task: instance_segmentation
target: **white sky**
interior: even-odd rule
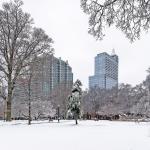
[[[94,71],[94,58],[97,54],[105,51],[111,54],[113,48],[115,49],[116,53],[119,57],[119,83],[127,83],[135,85],[141,82],[145,79],[146,75],[146,71],[150,65],[150,33],[142,35],[141,40],[138,40],[131,45],[130,41],[124,37],[126,36],[122,32],[114,28],[107,29],[105,37],[103,41],[96,41],[94,37],[88,34],[88,16],[81,11],[80,4],[80,0],[24,0],[24,10],[29,13],[34,18],[35,26],[43,28],[49,36],[53,38],[55,42],[54,44],[55,52],[55,57],[62,57],[63,60],[68,60],[74,74],[74,80],[79,79],[82,81],[84,89],[88,87],[88,76],[93,75]]]

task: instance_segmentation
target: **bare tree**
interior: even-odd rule
[[[7,88],[3,82],[2,78],[0,81],[0,110],[1,118],[2,116],[5,121],[6,111],[6,94],[7,96],[6,91]]]
[[[60,111],[60,115],[61,113],[62,117],[66,117],[67,107],[68,100],[67,102],[68,95],[72,94],[71,93],[71,89],[72,87],[71,85],[69,86],[65,83],[59,83],[58,85],[53,88],[50,95],[52,103],[53,104],[55,109],[57,109],[59,105]]]
[[[128,38],[132,41],[139,38],[140,36],[141,31],[145,30],[147,32],[150,26],[150,0],[81,0],[81,8],[82,6],[84,12],[90,16],[89,19],[89,25],[90,27],[88,32],[98,39],[103,39],[104,35],[104,30],[105,26],[109,27],[113,25],[114,25],[123,32],[126,36]]]
[[[4,100],[6,100],[6,87],[3,82],[1,78],[0,83],[0,97]]]
[[[150,68],[148,68],[147,72],[148,74],[144,83],[147,88],[149,93],[150,93]]]
[[[11,121],[11,103],[13,95],[13,93],[16,81],[18,77],[22,72],[23,68],[27,66],[30,61],[31,57],[36,54],[37,55],[42,53],[45,51],[50,52],[52,51],[51,47],[52,39],[47,35],[45,33],[41,28],[37,28],[33,27],[33,20],[30,16],[30,14],[23,12],[21,7],[24,3],[20,0],[15,0],[12,2],[7,2],[3,3],[2,8],[0,11],[0,74],[3,78],[3,80],[5,80],[7,87],[7,97],[6,95],[7,103],[7,121]]]
[[[94,88],[89,91],[90,92],[89,95],[92,105],[92,110],[93,108],[95,115],[97,113],[100,107],[100,98],[99,100],[100,92],[98,89],[98,88]]]
[[[140,99],[143,95],[141,94],[145,91],[140,90],[142,91],[135,92],[135,88],[131,87],[131,85],[127,84],[121,84],[118,89],[115,87],[111,89],[104,89],[96,88],[90,89],[86,95],[85,95],[83,103],[84,105],[84,112],[88,110],[91,113],[95,113],[107,115],[113,114],[126,113],[131,113],[131,110],[133,106],[137,104],[138,99]],[[141,88],[137,89],[138,90]]]
[[[91,113],[91,114],[95,115],[99,112],[102,107],[104,99],[105,99],[105,94],[106,96],[105,90],[101,89],[97,87],[93,87],[95,88],[92,88],[88,91],[84,93],[82,101],[83,105],[83,108],[84,114],[87,113]]]
[[[32,84],[32,80],[35,75],[35,71],[34,66],[35,68],[35,63],[37,63],[37,57],[36,55],[30,63],[29,66],[23,69],[25,69],[27,68],[27,70],[25,70],[25,75],[24,78],[25,84],[23,85],[26,93],[27,94],[28,108],[28,125],[32,124],[31,123],[31,119],[32,121],[31,116],[31,102],[32,90],[32,86],[31,88]]]
[[[53,110],[52,102],[50,98],[50,94],[49,92],[49,96],[45,95],[45,94],[39,86],[39,88],[37,87],[40,82],[38,79],[37,81],[37,79],[39,75],[39,64],[41,60],[39,57],[35,56],[31,62],[30,60],[30,65],[25,68],[24,69],[24,74],[23,74],[19,77],[17,81],[15,90],[14,95],[13,104],[12,102],[13,110],[12,108],[13,116],[16,118],[20,118],[22,117],[28,119],[28,123],[30,126],[32,118],[33,119],[39,119],[43,117],[54,116],[55,112],[54,108]]]
[[[146,79],[143,84],[145,85],[147,93],[147,96],[144,97],[144,99],[146,103],[147,104],[143,106],[145,106],[145,110],[148,114],[149,116],[150,114],[150,68],[148,68],[147,72],[148,74],[146,78]]]

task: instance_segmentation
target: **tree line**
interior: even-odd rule
[[[84,92],[82,102],[83,110],[84,114],[88,113],[91,114],[110,115],[115,114],[113,115],[120,114],[131,114],[136,116],[137,115],[142,115],[146,117],[150,117],[150,73],[150,69],[147,70],[148,74],[145,80],[141,83],[135,86],[134,87],[129,84],[121,84],[117,87],[115,87],[111,89],[103,89],[96,87]]]
[[[41,54],[46,53],[53,54],[53,49],[52,45],[53,43],[53,39],[47,35],[43,29],[35,27],[33,19],[30,15],[22,10],[23,2],[22,0],[16,0],[8,2],[4,2],[0,11],[0,97],[1,95],[0,101],[1,105],[0,106],[4,105],[3,109],[6,110],[6,120],[11,122],[12,114],[12,105],[16,84],[18,84],[17,81],[21,76],[26,76],[26,82],[24,79],[22,84],[26,85],[24,89],[27,96],[27,105],[29,111],[31,106],[31,99],[33,100],[31,92],[32,90],[32,79],[34,75],[34,70],[32,66],[38,56],[43,55]],[[140,37],[141,31],[148,31],[150,24],[150,0],[142,1],[144,0],[130,0],[132,1],[124,0],[107,0],[103,1],[95,0],[81,0],[81,6],[84,12],[90,16],[89,21],[89,33],[93,35],[98,39],[102,39],[104,35],[103,31],[105,26],[110,26],[114,25],[122,31],[124,32],[127,37],[132,41]],[[141,113],[149,114],[149,108],[150,88],[149,83],[150,78],[148,74],[148,76],[144,82],[134,87],[130,85],[126,84],[121,84],[118,88],[114,88],[110,90],[107,90],[95,88],[85,92],[83,98],[82,102],[83,112],[89,112],[93,109],[95,113],[99,112],[110,113],[120,112]],[[61,104],[66,110],[66,98],[65,100],[67,94],[60,93],[55,91],[61,91],[60,88],[64,90],[63,86],[61,87],[58,86],[54,91],[53,96],[49,96],[55,100],[52,105],[57,106],[61,98]],[[39,105],[46,109],[47,103]],[[62,100],[62,97],[57,95],[61,95],[63,94],[64,100]],[[45,99],[47,98],[41,97],[36,99]],[[28,112],[28,118],[30,118],[30,112]],[[39,106],[34,107],[37,109]],[[150,69],[148,71],[150,74]]]

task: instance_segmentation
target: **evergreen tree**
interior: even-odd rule
[[[77,121],[80,115],[81,105],[80,106],[81,102],[82,90],[80,86],[82,86],[82,84],[80,80],[77,80],[74,84],[73,86],[71,95],[68,97],[68,113],[70,112],[75,120],[76,124],[78,124],[78,123]]]

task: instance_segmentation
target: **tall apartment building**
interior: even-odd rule
[[[113,87],[118,85],[118,56],[114,54],[110,55],[105,52],[98,54],[95,58],[95,71],[94,76],[90,76],[89,79],[89,88],[97,87],[101,88],[110,89]]]
[[[73,82],[73,77],[72,68],[69,66],[68,61],[63,61],[60,57],[59,59],[53,56],[51,56],[51,63],[52,61],[50,68],[51,66],[50,70],[51,74],[50,87],[51,90],[55,87],[60,84],[63,84],[67,86],[68,87],[72,88]]]
[[[38,93],[42,93],[41,92],[46,95],[45,96],[50,94],[53,89],[61,84],[65,85],[67,87],[71,88],[73,83],[73,77],[72,68],[69,66],[68,61],[64,61],[60,58],[57,58],[52,55],[43,55],[38,58],[37,62],[34,67],[35,71],[33,79],[33,83],[35,87],[32,89],[36,89],[37,94]]]
[[[60,105],[62,104],[61,99],[63,102],[64,97],[69,95],[69,89],[71,92],[71,90],[73,83],[73,76],[72,69],[69,65],[67,61],[63,61],[61,58],[57,58],[52,55],[43,55],[39,57],[38,56],[37,60],[33,64],[33,70],[31,70],[33,75],[31,81],[30,95],[31,95],[30,99],[32,100],[32,114],[34,114],[34,111],[39,111],[40,107],[48,107],[51,101],[52,100],[56,99],[57,95],[58,97],[61,91],[62,94],[60,100]],[[14,97],[12,103],[12,111],[13,117],[20,116],[20,114],[29,114],[27,113],[27,109],[29,94],[28,96],[29,90],[28,86],[29,80],[28,76],[24,75],[24,76],[19,78],[17,81],[14,93]],[[41,103],[42,101],[44,106],[39,106],[39,105],[43,105]],[[48,109],[49,109],[50,112],[50,106]]]

